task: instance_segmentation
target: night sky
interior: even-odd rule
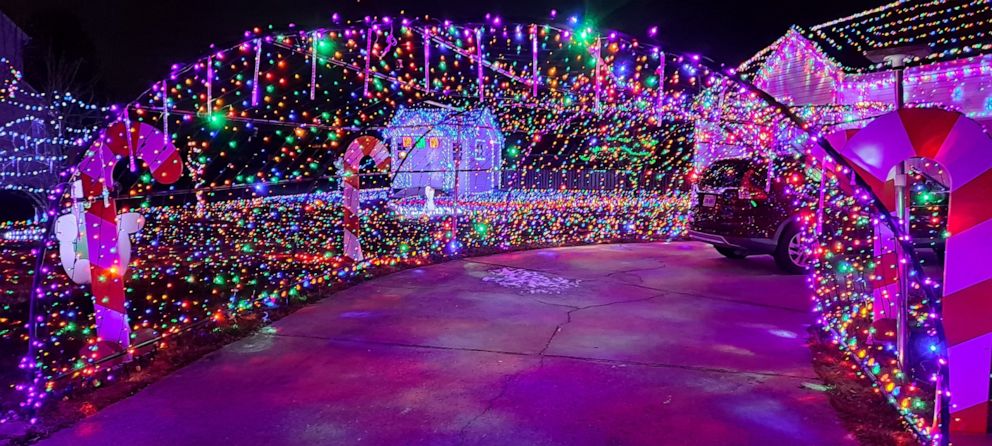
[[[346,18],[360,18],[366,15],[420,15],[428,13],[437,18],[479,22],[487,12],[526,22],[548,20],[551,9],[557,9],[561,20],[572,15],[591,19],[602,28],[616,29],[637,37],[644,37],[648,28],[657,24],[661,43],[671,51],[704,54],[717,61],[733,65],[739,63],[783,34],[791,24],[812,25],[886,3],[890,0],[776,1],[630,0],[579,2],[559,2],[544,0],[405,1],[383,0],[344,1],[174,0],[152,2],[141,0],[3,0],[0,8],[34,38],[29,55],[35,56],[26,71],[29,81],[43,84],[44,71],[37,61],[51,49],[67,58],[84,60],[80,75],[81,85],[90,85],[97,98],[118,103],[128,102],[155,81],[163,77],[171,64],[189,62],[204,54],[210,44],[229,45],[239,41],[243,31],[255,26],[273,25],[278,29],[286,29],[289,22],[304,27],[328,25],[332,13],[337,12]]]

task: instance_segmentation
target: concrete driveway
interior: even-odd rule
[[[45,445],[461,445],[834,445],[856,444],[840,424],[818,384],[805,343],[810,293],[803,277],[780,275],[769,258],[757,257],[742,261],[724,259],[708,246],[691,242],[591,246],[541,250],[461,260],[397,273],[352,287],[282,319],[261,333],[231,344],[41,443]]]

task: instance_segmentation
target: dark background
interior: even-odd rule
[[[205,53],[210,44],[227,45],[240,41],[243,32],[251,27],[272,25],[284,30],[290,22],[302,27],[328,25],[335,11],[343,18],[359,19],[367,15],[399,15],[418,16],[429,13],[436,18],[480,22],[487,12],[522,21],[548,21],[551,9],[557,9],[560,22],[573,15],[595,22],[600,28],[614,29],[645,39],[648,27],[659,26],[658,40],[671,51],[703,54],[728,65],[737,65],[784,33],[791,24],[812,25],[885,4],[889,0],[837,0],[829,1],[759,0],[717,1],[695,0],[633,0],[570,2],[539,0],[419,0],[276,1],[272,0],[74,0],[2,0],[0,8],[33,38],[28,57],[45,55],[51,50],[69,59],[84,59],[79,82],[92,86],[98,100],[120,103],[128,102],[168,71],[170,64],[189,62]],[[26,68],[29,82],[44,84],[44,68],[36,62]]]

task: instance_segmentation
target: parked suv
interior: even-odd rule
[[[736,158],[715,161],[702,172],[696,187],[697,197],[689,233],[691,238],[712,244],[719,253],[729,258],[741,259],[751,255],[771,254],[782,271],[795,274],[805,271],[810,259],[800,237],[800,228],[793,217],[783,189],[785,184],[771,180],[768,161],[761,159]]]

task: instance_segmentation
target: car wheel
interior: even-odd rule
[[[732,259],[743,259],[747,256],[747,252],[741,249],[728,247],[715,246],[716,251],[725,257]]]
[[[779,240],[774,256],[777,265],[784,271],[790,274],[800,274],[806,271],[812,259],[803,243],[799,228],[795,225],[790,224],[783,232]]]

